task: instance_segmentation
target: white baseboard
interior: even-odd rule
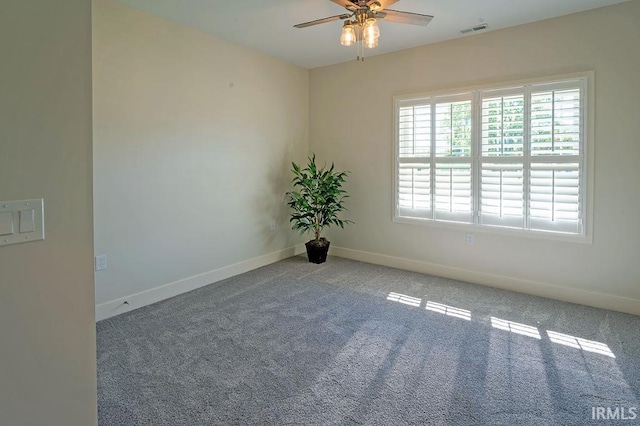
[[[556,285],[511,277],[475,271],[454,267],[357,250],[331,246],[331,255],[374,264],[422,273],[463,281],[537,296],[600,308],[632,314],[640,316],[640,300]]]
[[[175,296],[252,270],[305,252],[304,243],[295,246],[267,254],[200,274],[169,283],[121,298],[96,305],[96,322],[104,319],[164,300]]]
[[[527,294],[621,312],[640,315],[640,300],[600,293],[500,275],[474,271],[460,268],[339,247],[331,246],[331,255],[384,266],[449,278]],[[305,252],[304,243],[291,247],[176,281],[124,297],[96,305],[96,321],[104,319],[148,305],[231,277]]]

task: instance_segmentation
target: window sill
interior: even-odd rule
[[[406,217],[400,217],[396,216],[392,220],[393,223],[448,229],[465,232],[482,233],[497,235],[502,235],[514,237],[566,242],[585,244],[593,244],[591,233],[584,235],[545,231],[527,230],[512,228],[447,221]]]

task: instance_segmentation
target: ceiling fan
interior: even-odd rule
[[[338,20],[346,20],[343,26],[340,41],[342,45],[349,46],[358,43],[358,53],[357,60],[364,61],[364,48],[377,48],[380,31],[377,24],[378,20],[392,22],[425,26],[432,20],[433,16],[416,13],[386,9],[389,6],[394,4],[400,0],[329,0],[344,7],[349,13],[337,15],[294,25],[295,28],[304,28]]]

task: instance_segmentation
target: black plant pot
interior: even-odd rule
[[[309,262],[320,264],[326,262],[327,255],[329,248],[330,242],[324,238],[320,238],[319,242],[316,242],[316,240],[311,240],[305,243],[306,248]]]

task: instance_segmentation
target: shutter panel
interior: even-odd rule
[[[429,164],[399,164],[398,189],[398,213],[404,217],[431,218],[431,172]]]
[[[582,121],[581,88],[574,84],[570,87],[562,85],[533,88],[531,96],[531,111],[530,134],[531,154],[529,202],[530,229],[568,233],[582,233],[581,195],[582,175],[581,171],[582,155]]]
[[[408,102],[400,106],[397,113],[398,139],[398,147],[397,214],[402,217],[425,218],[431,218],[431,166],[430,162],[431,148],[431,106],[426,99],[424,104],[419,102]]]
[[[481,171],[481,191],[480,198],[481,208],[480,224],[524,228],[524,195],[523,180],[524,172],[522,163],[497,164],[493,163],[483,163]]]
[[[473,205],[471,156],[472,136],[471,128],[472,116],[471,95],[459,95],[460,100],[449,101],[445,99],[439,100],[435,108],[435,151],[436,149],[434,193],[435,220],[440,220],[473,223]]]
[[[437,163],[435,175],[435,219],[442,220],[462,222],[472,222],[472,194],[471,163],[459,163],[455,164],[447,163]]]
[[[580,87],[571,89],[539,91],[531,94],[531,156],[564,155],[580,155],[580,126],[581,116]]]
[[[399,158],[416,157],[429,157],[431,152],[431,109],[430,105],[418,105],[414,106],[404,106],[399,108],[398,115],[398,142]]]
[[[471,135],[471,101],[469,100],[454,102],[440,102],[436,105],[435,118],[435,133],[436,157],[470,157],[472,140]]]
[[[520,94],[502,97],[490,97],[482,99],[482,136],[481,140],[483,157],[510,156],[522,156],[524,149],[524,94]]]
[[[501,95],[490,92],[482,95],[481,112],[480,201],[480,224],[485,225],[525,228],[524,194],[524,152],[525,142],[524,138],[525,118],[524,87],[519,87]]]
[[[580,163],[532,163],[530,175],[530,229],[572,233],[581,233],[580,200]]]

